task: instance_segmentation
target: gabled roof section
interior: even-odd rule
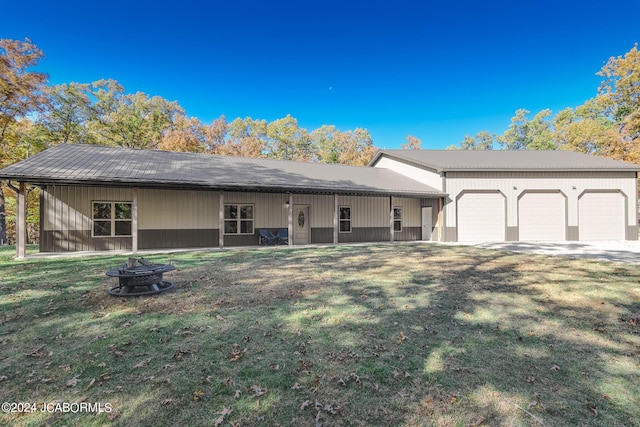
[[[219,189],[245,191],[263,191],[352,194],[427,196],[444,196],[445,194],[436,189],[386,169],[239,157],[151,150],[141,150],[79,144],[60,144],[20,162],[0,170],[0,178],[24,181],[34,184],[134,186],[164,188]]]
[[[617,171],[640,171],[640,165],[571,151],[560,150],[554,151],[520,150],[381,150],[368,165],[373,166],[380,158],[384,156],[401,161],[420,165],[438,172],[459,171]]]

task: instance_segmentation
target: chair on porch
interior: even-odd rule
[[[288,228],[279,228],[278,231],[276,238],[277,236],[277,244],[288,245],[289,243],[289,239]]]
[[[261,245],[266,245],[277,244],[278,235],[277,237],[275,234],[270,230],[272,229],[258,229],[259,235],[260,236],[259,243]]]

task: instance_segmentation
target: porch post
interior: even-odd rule
[[[288,244],[290,247],[293,246],[293,194],[289,192],[288,197]]]
[[[24,258],[26,254],[27,226],[26,228],[27,199],[26,182],[20,182],[17,194],[17,207],[16,230],[16,248],[17,252],[16,257],[20,259]]]
[[[138,252],[138,187],[134,187],[132,190],[132,231],[131,229],[132,237],[132,253],[135,254]]]
[[[443,200],[442,198],[438,198],[438,211],[437,215],[438,227],[438,241],[443,241],[442,230],[442,225],[443,227],[442,220],[442,208]]]
[[[224,191],[220,189],[219,194],[219,240],[218,244],[220,249],[224,249],[224,230],[225,226],[224,221]]]
[[[339,205],[338,194],[334,194],[334,207],[333,230],[333,241],[334,245],[337,245],[339,240]]]
[[[395,197],[391,196],[389,197],[390,205],[389,217],[390,237],[390,242],[394,244],[394,198]]]

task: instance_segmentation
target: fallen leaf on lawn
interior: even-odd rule
[[[487,419],[483,416],[482,416],[475,421],[475,422],[470,425],[470,427],[478,427],[483,424],[486,420]]]
[[[141,368],[147,365],[151,360],[151,358],[150,358],[143,360],[137,363],[133,366],[134,370],[136,368]]]
[[[307,408],[310,404],[311,402],[308,400],[304,401],[300,406],[300,411],[302,411]]]
[[[550,369],[554,371],[559,371],[560,369],[560,367],[558,365],[554,364]]]
[[[196,390],[193,394],[193,400],[195,401],[199,401],[204,394],[205,393],[201,390]]]
[[[220,415],[219,417],[214,420],[214,427],[217,427],[223,424],[224,420],[224,416]]]
[[[398,338],[396,339],[396,343],[399,344],[400,344],[408,339],[408,337],[402,332],[400,332]]]
[[[249,391],[252,393],[253,397],[258,397],[263,395],[267,393],[268,392],[268,388],[265,387],[264,389],[263,387],[256,385],[254,385],[250,387]]]
[[[74,387],[76,386],[78,382],[79,376],[75,376],[71,379],[66,382],[66,385],[69,387]]]
[[[241,390],[235,390],[235,395],[233,396],[237,399],[240,398],[241,394]]]
[[[165,399],[161,402],[161,404],[162,406],[166,406],[170,405],[173,401],[173,399],[169,398]]]
[[[301,389],[303,387],[297,382],[290,388],[293,390]]]
[[[233,344],[233,349],[230,355],[231,356],[230,361],[236,361],[243,357],[247,350],[246,348],[242,350],[240,350],[239,345],[235,344]]]
[[[1,382],[8,379],[7,378],[6,376],[5,376],[0,376],[0,382]]]
[[[217,412],[216,414],[224,416],[231,414],[234,411],[230,408],[224,407],[223,408],[221,412]]]
[[[455,403],[457,402],[457,398],[455,396],[451,396],[450,401],[450,403]]]
[[[86,390],[87,390],[92,387],[95,383],[96,382],[96,378],[94,376],[88,385],[85,389]]]
[[[101,363],[97,365],[97,366],[101,368],[102,368],[106,367],[106,363],[104,362]]]
[[[223,322],[226,322],[226,319],[220,315],[216,315],[216,319]]]
[[[595,417],[598,417],[598,409],[593,405],[588,405],[589,409],[593,412]]]

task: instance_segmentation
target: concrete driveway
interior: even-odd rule
[[[584,242],[506,242],[484,243],[457,243],[471,246],[519,252],[527,252],[550,255],[563,256],[571,258],[584,258],[617,262],[626,263],[640,264],[640,241],[618,241]]]

